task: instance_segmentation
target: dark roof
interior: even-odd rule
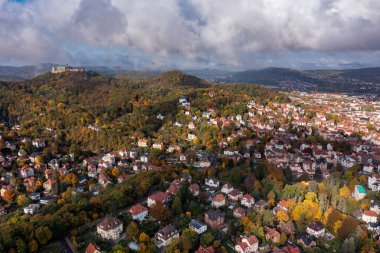
[[[297,240],[301,240],[305,245],[310,245],[314,240],[312,239],[314,238],[309,235],[305,233],[301,234],[300,236],[298,236]]]
[[[102,222],[98,224],[98,228],[99,227],[103,230],[107,231],[113,229],[114,229],[120,225],[121,223],[122,222],[118,219],[114,217],[106,217]]]
[[[213,211],[211,210],[206,213],[206,214],[210,220],[216,220],[221,217],[224,218],[225,215],[219,210]]]
[[[315,231],[320,231],[325,228],[320,224],[315,222],[314,222],[308,226],[309,228]]]
[[[191,221],[189,225],[194,228],[196,229],[200,229],[201,227],[206,226],[205,224],[197,220],[193,220],[195,219],[191,220]]]

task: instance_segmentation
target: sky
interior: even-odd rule
[[[0,0],[0,65],[23,65],[43,63],[51,63],[93,66],[97,65],[110,66],[120,66],[133,70],[180,69],[258,69],[268,67],[285,67],[303,69],[352,68],[380,66],[380,0],[375,0]]]

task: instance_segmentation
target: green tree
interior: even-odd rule
[[[52,237],[52,233],[50,229],[47,227],[40,227],[35,230],[35,235],[39,243],[39,244],[43,245],[47,243],[51,238]]]
[[[209,232],[207,232],[203,234],[200,239],[200,244],[205,247],[205,246],[209,246],[214,240],[214,236]]]
[[[131,239],[136,238],[139,233],[139,229],[137,224],[134,222],[132,222],[127,226],[126,231],[127,239],[129,240],[133,240]]]

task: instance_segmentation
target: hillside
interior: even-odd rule
[[[332,92],[355,93],[380,93],[380,68],[353,69],[341,70],[307,70],[303,71],[294,69],[280,68],[268,68],[260,70],[250,70],[234,73],[226,77],[217,79],[218,82],[223,83],[227,82],[248,83],[270,86],[282,90],[290,90]]]
[[[28,80],[16,82],[6,82],[0,83],[0,109],[3,116],[10,124],[20,124],[30,136],[36,136],[37,132],[43,136],[50,134],[47,128],[52,129],[58,133],[63,146],[75,143],[87,149],[96,150],[101,147],[109,149],[125,145],[131,141],[130,136],[136,134],[147,136],[154,136],[164,123],[173,121],[180,108],[177,100],[183,96],[189,97],[195,105],[205,110],[209,107],[218,107],[222,110],[245,110],[243,103],[248,101],[249,96],[256,97],[258,102],[265,103],[270,100],[279,101],[285,101],[286,97],[272,90],[252,85],[212,85],[198,78],[175,71],[170,71],[146,81],[129,81],[107,77],[94,72],[53,74],[47,73]],[[99,125],[100,131],[92,131],[87,127],[91,125]],[[166,115],[164,122],[156,118],[158,114]],[[209,92],[220,94],[210,101]]]
[[[176,70],[174,71],[169,71],[161,74],[155,77],[148,81],[149,84],[158,87],[170,88],[175,87],[194,87],[192,88],[208,87],[209,85],[207,82],[197,77],[183,73],[183,72]]]

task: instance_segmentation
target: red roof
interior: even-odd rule
[[[220,202],[225,200],[225,198],[223,194],[217,194],[213,199],[213,201]]]
[[[363,216],[364,215],[372,217],[377,217],[378,216],[376,212],[370,210],[366,210],[363,212]]]
[[[169,193],[159,192],[158,192],[150,196],[148,197],[156,202],[163,202],[169,197]]]
[[[129,212],[133,215],[137,215],[146,211],[148,211],[148,209],[140,204],[139,203],[130,208]]]
[[[92,243],[90,242],[85,251],[85,253],[94,253],[100,251],[99,245],[98,247],[95,243]]]

